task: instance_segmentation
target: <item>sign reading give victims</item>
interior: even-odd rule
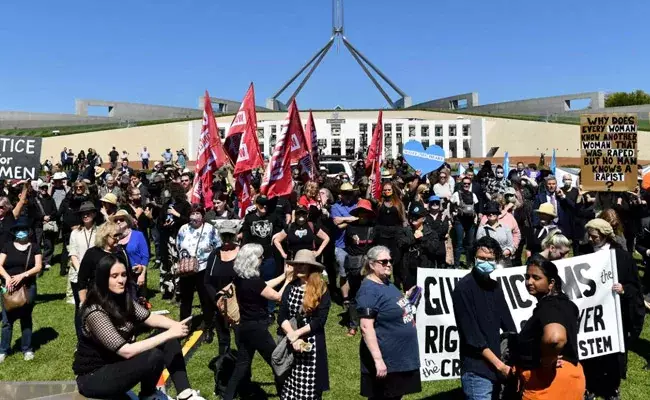
[[[587,359],[603,355],[624,351],[622,324],[619,297],[612,292],[612,285],[617,282],[617,271],[614,253],[600,253],[555,261],[564,284],[563,290],[578,307],[579,315],[578,352],[580,359]],[[439,380],[460,378],[461,372],[459,349],[460,344],[451,295],[456,285],[469,271],[465,270],[418,269],[417,284],[423,288],[423,296],[417,310],[417,328],[422,380]],[[531,315],[536,305],[536,299],[528,294],[525,283],[526,266],[496,270],[491,276],[499,282],[516,326],[519,332]]]
[[[4,136],[0,136],[0,179],[30,179],[35,180],[38,178],[41,165],[41,158],[42,138]]]

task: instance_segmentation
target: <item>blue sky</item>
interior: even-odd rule
[[[206,87],[214,97],[241,99],[250,81],[256,84],[257,103],[261,105],[329,38],[331,31],[331,0],[236,1],[170,0],[57,1],[45,0],[6,0],[0,6],[0,110],[18,110],[42,112],[74,112],[74,98],[89,98],[194,107]],[[540,2],[507,0],[401,0],[345,1],[346,37],[417,102],[473,91],[479,92],[480,104],[584,91],[649,89],[647,27],[642,21],[650,12],[649,1],[551,0]],[[298,97],[299,108],[367,108],[386,107],[386,102],[343,47],[339,53],[331,52]]]

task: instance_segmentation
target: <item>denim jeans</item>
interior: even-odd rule
[[[463,392],[466,400],[490,400],[497,399],[499,392],[495,386],[494,382],[493,382],[488,379],[475,374],[471,372],[464,372],[461,377],[461,383]]]
[[[347,275],[345,269],[345,263],[347,256],[348,258],[348,253],[342,248],[336,247],[335,250],[335,256],[338,268],[338,273],[341,278],[345,278]],[[335,280],[335,277],[330,278],[334,280]]]
[[[276,265],[275,258],[273,256],[264,259],[260,267],[260,272],[262,277],[265,281],[269,281],[277,276]],[[268,301],[268,308],[269,314],[273,313],[275,309],[275,301]]]
[[[32,285],[27,287],[28,304],[24,306],[7,312],[2,306],[2,327],[0,343],[0,354],[6,354],[10,351],[13,331],[13,325],[16,320],[20,320],[22,333],[21,346],[21,351],[24,353],[29,351],[33,351],[31,344],[32,336],[32,314],[37,291],[35,282]]]
[[[464,250],[466,256],[466,263],[469,267],[473,265],[473,250],[476,234],[476,227],[474,223],[455,221],[453,226],[454,230],[454,267],[458,268],[460,264],[460,258]]]

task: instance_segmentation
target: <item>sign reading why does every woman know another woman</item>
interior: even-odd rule
[[[13,136],[0,136],[0,179],[29,179],[34,180],[38,179],[41,166],[41,160],[42,138],[23,137]]]
[[[612,292],[612,285],[617,282],[617,271],[614,251],[608,257],[604,257],[602,252],[593,254],[555,261],[564,284],[563,288],[568,297],[576,304],[579,310],[578,354],[581,360],[624,351],[624,340],[619,297]],[[423,290],[422,300],[418,306],[416,320],[422,380],[439,380],[460,378],[459,336],[455,318],[451,295],[457,282],[467,274],[469,270],[418,269],[417,283]],[[495,270],[490,276],[499,282],[517,329],[521,330],[527,319],[531,316],[536,304],[536,299],[530,295],[525,287],[525,278],[526,266]]]

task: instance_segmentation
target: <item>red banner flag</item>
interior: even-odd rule
[[[373,134],[367,157],[365,162],[366,168],[370,170],[370,179],[371,183],[370,192],[373,197],[377,199],[381,199],[381,166],[383,159],[383,112],[380,110],[377,123],[373,132]]]
[[[261,193],[266,195],[269,198],[283,196],[291,193],[292,189],[291,164],[292,146],[296,145],[292,138],[296,137],[302,129],[297,107],[294,99],[289,108],[288,114],[282,125],[278,138],[269,163],[266,168],[261,185]]]
[[[310,172],[310,178],[313,179],[315,178],[318,172],[319,168],[319,150],[317,137],[317,133],[311,109],[310,111],[305,131],[305,137],[308,144],[308,148],[311,155],[311,161],[312,169]]]
[[[289,130],[291,141],[291,163],[299,162],[303,165],[302,159],[307,155],[309,155],[307,140],[305,138],[305,134],[295,99],[294,98],[289,107],[289,114],[291,118],[289,122]]]
[[[212,208],[213,204],[212,199],[212,184],[215,172],[226,163],[228,159],[219,136],[217,126],[208,92],[206,89],[205,96],[202,129],[199,138],[195,171],[191,202],[194,204],[202,204],[207,208]]]
[[[250,172],[245,174],[241,174],[236,177],[235,188],[235,193],[236,193],[239,205],[239,218],[242,219],[246,216],[246,211],[252,204],[250,193],[251,177],[252,179]]]
[[[234,175],[263,166],[263,159],[259,150],[259,144],[257,136],[257,121],[255,103],[254,85],[251,83],[238,111],[233,120],[225,140],[225,146],[228,156],[235,167]],[[244,149],[242,154],[242,142]]]

